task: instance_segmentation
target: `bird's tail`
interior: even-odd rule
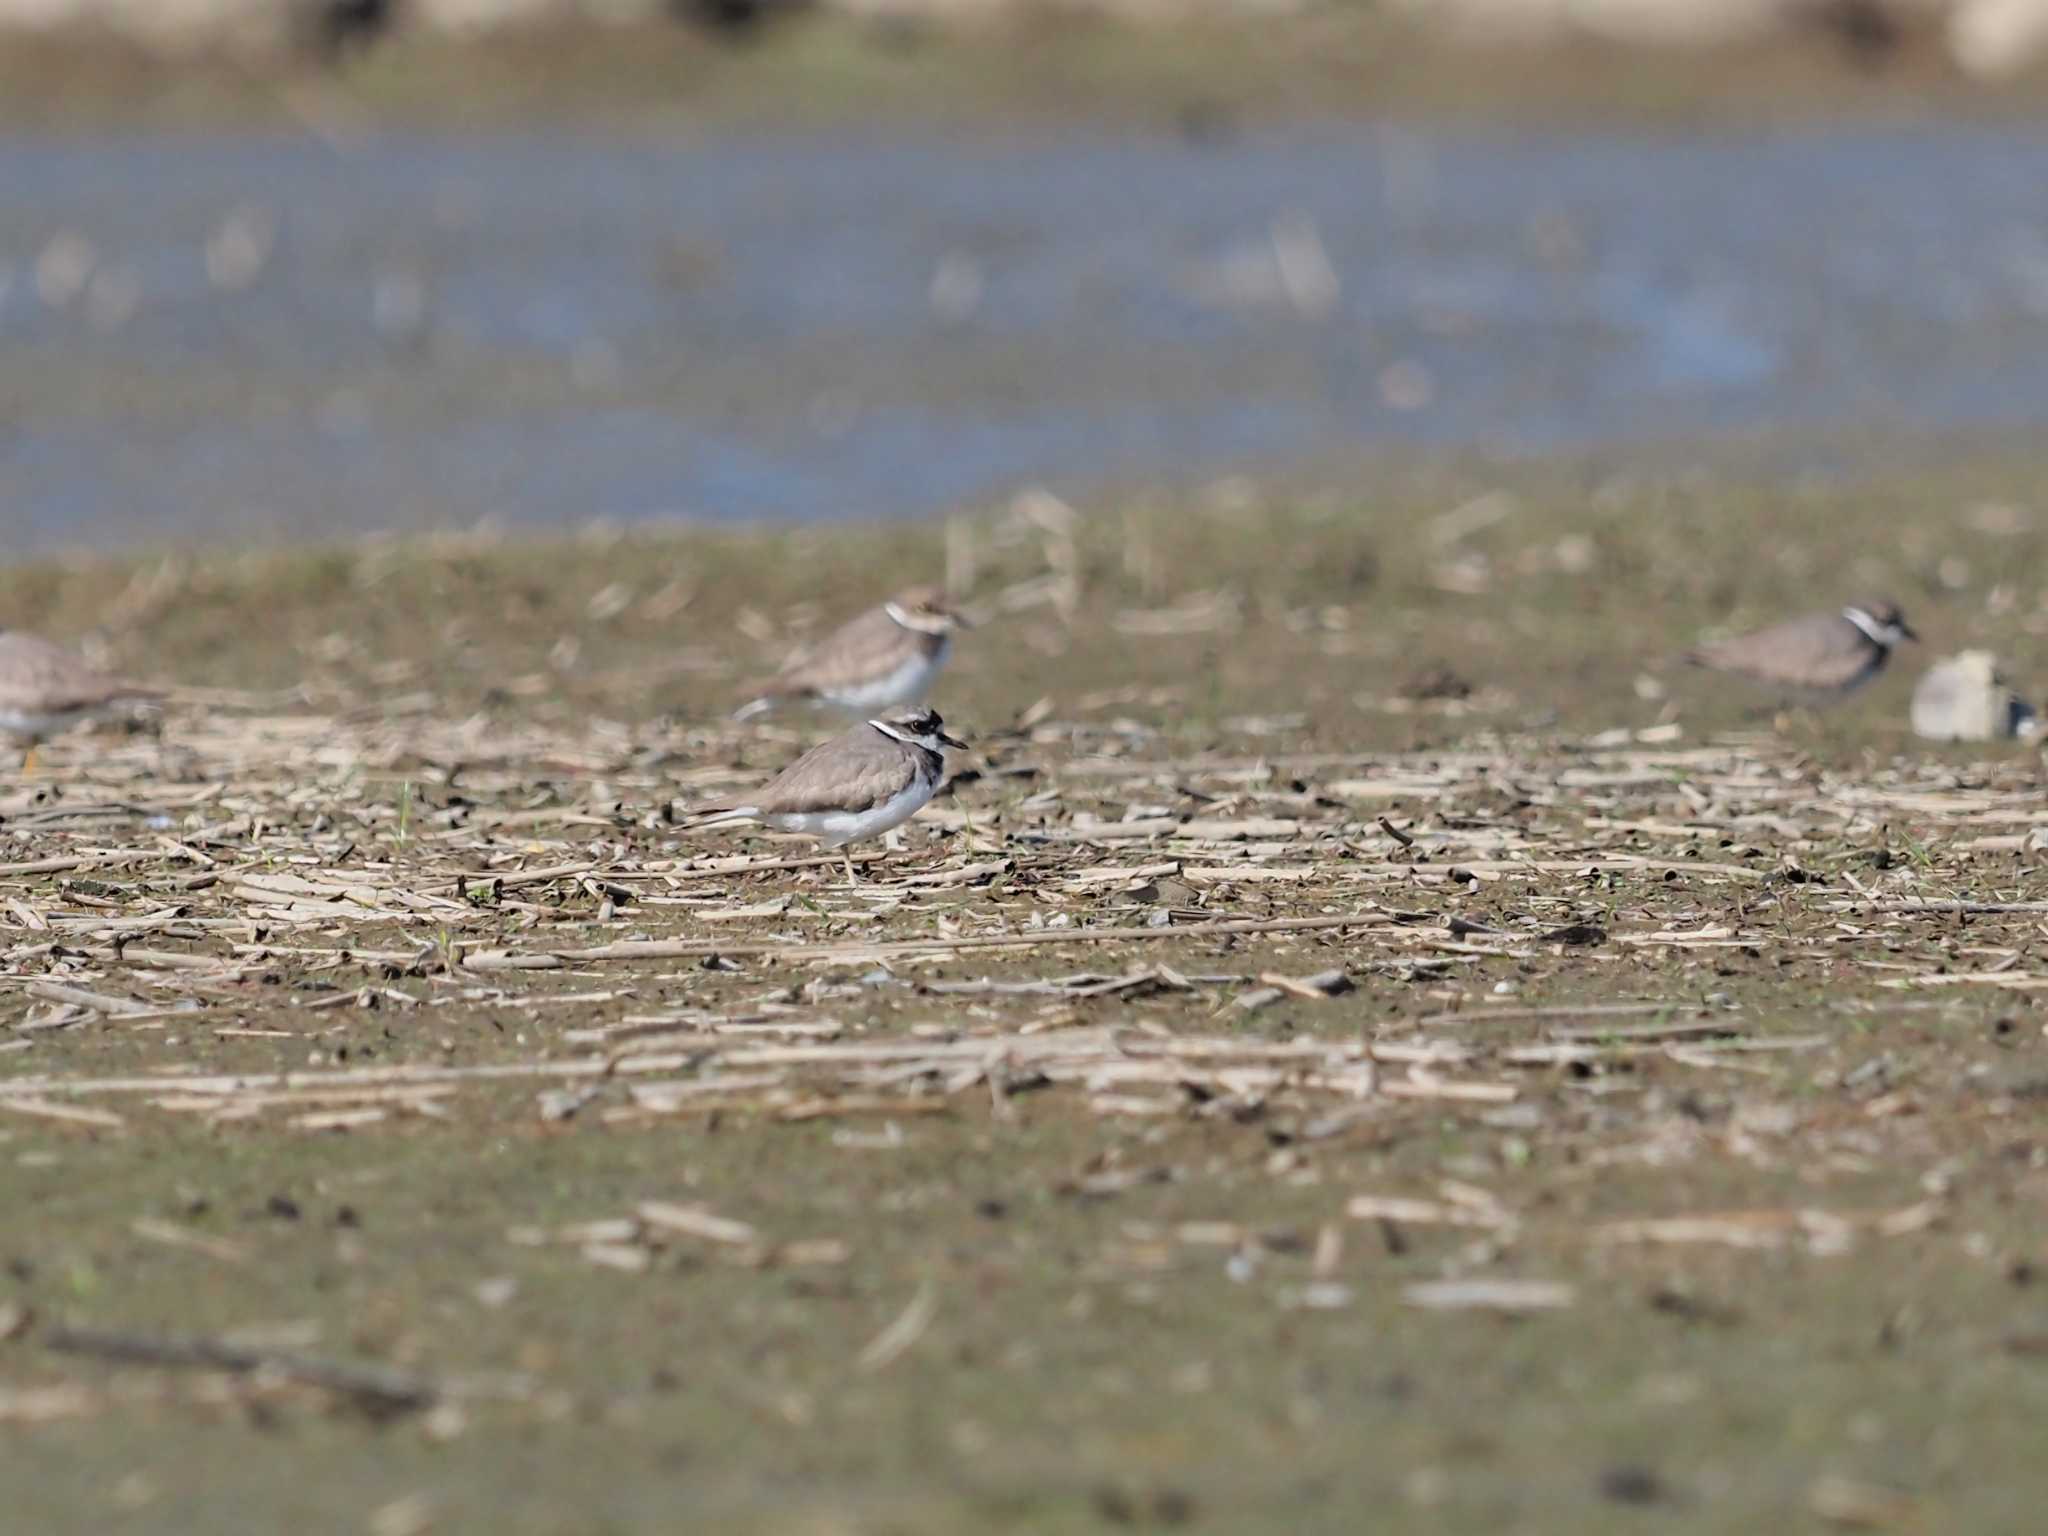
[[[760,815],[757,807],[742,805],[723,806],[716,805],[696,808],[683,814],[681,824],[688,831],[705,831],[755,821]]]
[[[735,692],[744,701],[731,717],[737,721],[749,720],[767,712],[786,700],[803,696],[808,691],[804,685],[792,682],[787,676],[779,674],[773,676],[751,680]]]
[[[167,689],[122,678],[111,680],[105,689],[102,707],[112,708],[126,705],[163,703],[169,699],[171,693]]]

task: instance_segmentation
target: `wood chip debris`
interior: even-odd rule
[[[1546,1280],[1469,1278],[1415,1283],[1402,1288],[1402,1299],[1409,1305],[1426,1310],[1449,1311],[1481,1310],[1513,1314],[1537,1313],[1567,1309],[1576,1303],[1576,1289],[1568,1284]]]
[[[1893,1068],[1860,1029],[1877,1008],[1931,1009],[1985,1033],[2004,995],[2045,989],[2039,788],[2026,764],[1901,760],[1842,777],[1758,736],[1687,744],[1657,727],[1573,742],[1498,733],[1430,752],[1293,752],[1274,722],[1241,721],[1246,740],[1177,754],[1173,731],[1052,699],[989,745],[893,850],[858,848],[852,886],[838,858],[766,833],[714,845],[682,835],[671,812],[742,790],[805,737],[663,721],[567,724],[438,714],[431,699],[394,696],[377,709],[207,711],[173,703],[161,738],[51,742],[52,786],[0,802],[0,1132],[31,1168],[99,1138],[435,1135],[438,1121],[534,1137],[783,1135],[877,1167],[906,1168],[944,1135],[1072,1114],[1105,1144],[1161,1143],[1155,1156],[1080,1169],[1058,1191],[1089,1207],[1207,1178],[1174,1138],[1242,1136],[1275,1188],[1332,1186],[1320,1251],[1341,1255],[1347,1220],[1463,1251],[1562,1239],[1566,1224],[1537,1203],[1477,1191],[1487,1167],[1397,1190],[1355,1184],[1364,1149],[1469,1130],[1505,1168],[1565,1141],[1582,1171],[1720,1159],[1744,1169],[1861,1167],[1910,1134],[1945,1093],[2006,1115],[2039,1095],[2021,1067],[1951,1082],[1929,1051]],[[584,1220],[516,1227],[530,1259],[651,1276],[681,1265],[840,1265],[866,1249],[861,1232],[789,1234],[739,1199],[677,1183]],[[1609,1249],[1826,1252],[1948,1228],[1948,1198],[1850,1214],[1774,1189],[1753,1209],[1584,1221],[1570,1236]],[[1571,1306],[1566,1282],[1463,1276],[1409,1286],[1412,1306],[1518,1312]],[[171,1262],[259,1269],[265,1243],[124,1210],[117,1221]],[[934,1280],[856,1358],[876,1371],[915,1347],[939,1307]],[[1751,965],[1811,982],[1812,1008],[1769,1010],[1721,991]],[[1342,1307],[1362,1282],[1330,1261],[1282,1282],[1293,1307]],[[1268,1254],[1259,1232],[1222,1221],[1209,1234],[1233,1253]],[[1222,608],[1146,609],[1138,624],[1206,622]],[[168,1343],[166,1358],[246,1362],[256,1356]],[[2022,1016],[2001,1051],[2039,1033]],[[1207,1241],[1185,1222],[1170,1251]]]

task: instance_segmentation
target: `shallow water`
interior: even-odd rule
[[[1392,443],[1530,453],[1871,424],[1923,430],[2025,426],[2048,416],[2048,135],[2032,128],[1934,127],[1672,137],[1558,133],[1463,135],[1352,125],[1209,141],[1119,137],[701,137],[670,144],[576,136],[383,137],[346,152],[285,136],[12,138],[0,144],[0,517],[13,550],[142,538],[284,536],[496,520],[535,528],[607,517],[795,518],[929,513],[1040,481],[1064,489],[1119,478],[1183,478]]]

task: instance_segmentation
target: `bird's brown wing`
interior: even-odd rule
[[[915,782],[920,768],[920,748],[896,741],[865,723],[810,750],[746,801],[765,814],[794,814],[866,810],[903,792]]]
[[[20,632],[0,633],[0,706],[28,713],[54,713],[98,708],[125,700],[143,700],[162,696],[161,691],[99,670],[77,654],[38,637]]]
[[[1874,660],[1870,641],[1845,620],[1833,615],[1820,615],[1788,621],[1700,648],[1690,657],[1699,664],[1792,688],[1831,689],[1843,687],[1863,676]]]
[[[912,631],[895,622],[883,608],[878,607],[861,614],[791,658],[774,678],[752,692],[759,695],[833,693],[846,691],[937,647],[944,637]]]

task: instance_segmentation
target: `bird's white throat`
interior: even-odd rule
[[[935,736],[909,733],[884,720],[871,719],[866,723],[889,738],[908,745],[912,745],[943,756],[944,746]]]
[[[1853,605],[1842,609],[1842,616],[1874,643],[1888,651],[1896,647],[1904,638],[1903,628],[1896,622],[1882,624],[1866,611]]]
[[[914,632],[935,635],[947,635],[953,627],[953,620],[948,616],[936,614],[926,615],[914,614],[896,602],[890,600],[882,606],[891,620],[901,627]]]

